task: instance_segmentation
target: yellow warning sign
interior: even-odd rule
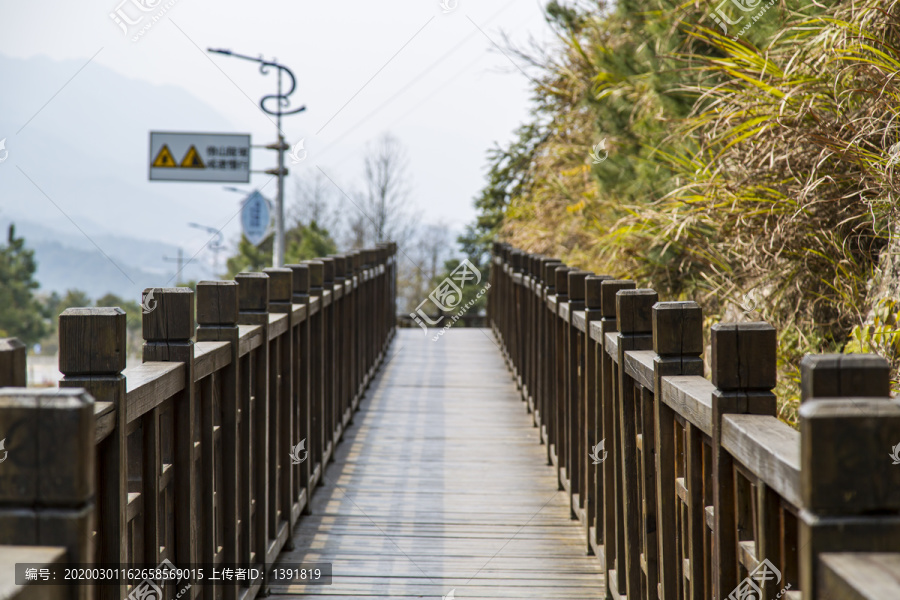
[[[227,134],[159,132],[151,131],[149,144],[142,159],[148,167],[148,180],[153,181],[174,181],[246,183],[250,182],[251,137],[246,134]],[[0,148],[0,160],[3,152]]]
[[[181,168],[186,168],[205,169],[206,167],[194,145],[191,145],[180,165]]]
[[[167,145],[164,144],[153,162],[151,166],[157,168],[173,168],[178,166]]]

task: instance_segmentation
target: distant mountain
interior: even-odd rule
[[[131,264],[116,260],[114,264],[97,252],[77,249],[52,242],[39,242],[30,245],[34,249],[38,267],[37,278],[41,285],[40,291],[56,291],[62,293],[69,289],[79,289],[86,292],[94,300],[107,293],[113,293],[127,299],[140,301],[141,291],[146,287],[162,287],[172,277],[172,273],[164,274],[147,272]],[[167,286],[174,287],[175,283],[171,281]]]
[[[175,264],[161,261],[162,256],[176,257],[177,246],[153,241],[100,234],[89,238],[78,232],[73,234],[24,219],[13,220],[0,217],[0,227],[4,241],[10,222],[15,224],[17,237],[23,237],[28,248],[34,250],[38,267],[36,276],[41,286],[39,292],[56,291],[62,293],[69,289],[80,289],[94,299],[111,292],[126,298],[137,299],[145,287],[175,286]],[[208,279],[212,276],[205,265],[198,262],[185,267],[181,281]],[[150,268],[146,265],[166,265]],[[185,263],[191,257],[184,256]]]
[[[43,57],[20,59],[0,55],[0,79],[5,89],[18,92],[0,94],[0,136],[9,154],[0,166],[0,244],[4,243],[8,224],[15,221],[18,233],[36,253],[41,291],[62,291],[77,287],[95,298],[110,292],[137,299],[145,286],[174,285],[175,263],[164,261],[162,256],[175,257],[181,245],[186,260],[199,252],[197,263],[186,268],[184,280],[211,278],[209,250],[202,250],[210,235],[186,226],[189,221],[220,228],[231,219],[226,239],[234,239],[239,220],[233,219],[241,198],[214,184],[184,184],[148,181],[149,130],[233,132],[233,127],[213,106],[184,89],[150,83],[122,75],[93,61],[58,61]]]

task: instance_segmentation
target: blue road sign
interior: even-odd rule
[[[267,235],[270,229],[271,209],[269,201],[257,191],[253,191],[244,201],[241,214],[241,223],[244,236],[254,245],[258,245]]]

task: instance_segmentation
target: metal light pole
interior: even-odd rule
[[[273,267],[284,267],[285,240],[284,219],[284,178],[288,172],[284,165],[284,152],[290,148],[285,141],[281,126],[281,116],[295,114],[305,110],[305,106],[290,110],[283,110],[290,106],[290,95],[296,90],[296,79],[290,68],[273,61],[268,61],[261,57],[254,57],[234,53],[229,50],[208,48],[208,52],[222,54],[260,63],[260,70],[261,74],[267,74],[269,66],[278,69],[278,93],[264,96],[260,102],[260,107],[263,112],[275,116],[277,120],[276,124],[278,136],[278,141],[264,147],[278,152],[278,168],[266,170],[265,173],[279,176],[275,210],[275,234],[273,254]],[[282,90],[282,73],[286,74],[290,80],[290,87],[284,94]],[[277,109],[273,111],[266,106],[267,101],[276,101]]]
[[[213,251],[214,256],[213,259],[213,277],[219,277],[218,270],[218,259],[219,251],[224,248],[222,230],[192,222],[187,226],[206,231],[214,236],[214,241],[210,241],[207,245],[208,248]]]
[[[184,267],[183,254],[183,250],[180,246],[177,250],[177,258],[163,256],[163,260],[167,262],[172,262],[176,263],[177,267],[177,271],[175,276],[176,284],[180,281],[179,277],[182,277],[182,272]]]

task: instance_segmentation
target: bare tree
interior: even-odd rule
[[[362,188],[351,197],[357,211],[348,213],[347,243],[350,247],[357,248],[383,242],[392,241],[398,244],[398,306],[402,312],[420,301],[420,289],[429,278],[420,268],[421,255],[417,250],[420,240],[415,237],[419,216],[410,206],[410,187],[409,162],[404,148],[397,138],[389,134],[385,134],[366,147]]]
[[[452,254],[452,243],[449,232],[449,225],[442,222],[425,225],[419,233],[415,245],[414,258],[420,267],[418,271],[420,284],[416,288],[423,295],[429,292],[433,284],[434,279],[443,271],[444,261],[450,258]]]
[[[334,186],[321,172],[317,172],[312,179],[294,178],[294,187],[295,201],[291,209],[290,215],[294,221],[308,224],[315,221],[319,227],[326,229],[334,236],[340,225],[340,199]]]
[[[415,310],[434,288],[435,281],[444,271],[445,262],[454,256],[454,246],[450,226],[442,221],[421,227],[405,249],[405,255],[400,257],[398,307],[401,314],[407,314]]]
[[[410,241],[416,227],[417,217],[410,209],[410,181],[406,152],[399,140],[389,134],[384,134],[373,144],[367,145],[364,169],[364,189],[355,195],[359,210],[363,213],[365,220],[352,216],[350,224],[351,236],[358,237],[354,230],[361,229],[365,232],[364,238],[365,244],[393,241],[402,247]]]
[[[359,210],[354,213],[350,213],[351,216],[348,217],[348,228],[346,246],[352,249],[359,249],[364,248],[367,244],[368,217]]]

